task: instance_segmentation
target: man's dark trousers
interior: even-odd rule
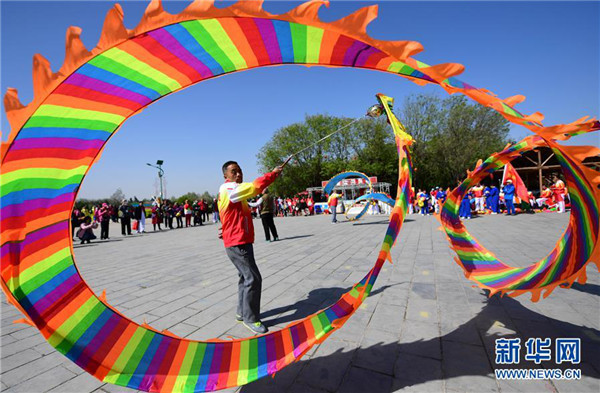
[[[251,243],[226,248],[227,255],[238,270],[239,277],[238,288],[238,299],[237,314],[242,316],[245,322],[252,323],[260,321],[260,306],[262,283],[262,279],[254,258],[253,250],[253,246]]]
[[[277,229],[276,228],[274,223],[273,214],[271,213],[264,213],[266,214],[261,214],[261,219],[265,234],[265,238],[268,242],[270,239],[270,233],[272,233],[274,239],[278,239]]]
[[[131,219],[129,218],[121,218],[121,223],[122,235],[131,235]]]

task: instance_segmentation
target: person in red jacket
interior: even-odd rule
[[[273,171],[258,178],[251,183],[243,183],[243,171],[235,161],[227,161],[222,167],[225,183],[220,187],[218,197],[218,209],[222,225],[219,235],[223,240],[227,255],[239,272],[238,293],[238,302],[236,319],[241,322],[254,333],[262,334],[268,331],[260,320],[260,304],[262,285],[262,278],[255,261],[253,251],[254,231],[251,213],[247,200],[259,194],[270,184],[275,180],[282,170],[283,166],[276,167]]]
[[[552,186],[552,190],[554,198],[558,206],[557,213],[565,213],[565,203],[566,187],[563,181],[555,174],[553,177],[554,185]]]

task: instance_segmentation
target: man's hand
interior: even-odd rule
[[[283,168],[283,165],[279,166],[278,166],[274,168],[272,172],[276,174],[277,175],[278,175],[282,172]]]
[[[293,155],[289,156],[281,165],[280,164],[281,168],[285,167],[286,164],[291,161],[294,156],[295,155]]]
[[[218,230],[218,237],[219,239],[223,239],[223,232],[222,227],[219,227]]]

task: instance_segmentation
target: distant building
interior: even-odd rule
[[[513,160],[511,163],[515,168],[530,192],[539,193],[543,185],[549,186],[553,183],[552,180],[553,174],[561,172],[561,168],[555,155],[549,147],[541,147],[526,152],[521,156]],[[584,165],[600,172],[600,157],[595,156],[589,157],[584,161]],[[494,173],[494,181],[497,186],[502,178],[503,168]]]
[[[339,182],[333,189],[342,194],[344,200],[353,200],[368,192],[369,186],[365,179],[361,178],[347,178]],[[390,195],[391,184],[384,182],[378,182],[377,176],[369,177],[374,192],[384,193]],[[323,180],[321,187],[311,187],[306,189],[306,192],[317,201],[325,199],[323,193],[324,188],[328,182],[328,180]]]

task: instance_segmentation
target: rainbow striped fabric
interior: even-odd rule
[[[569,286],[577,279],[585,283],[585,267],[592,259],[598,266],[600,223],[600,193],[598,188],[600,177],[592,170],[583,166],[582,161],[588,153],[600,153],[600,149],[591,147],[569,146],[561,146],[554,141],[537,136],[531,136],[490,157],[469,174],[466,180],[450,193],[442,209],[440,218],[451,245],[457,254],[456,262],[462,267],[467,277],[492,294],[499,292],[515,296],[528,292],[532,294],[532,300],[537,301],[542,293],[547,297],[558,285],[565,284]],[[468,232],[458,217],[459,206],[464,194],[474,185],[521,154],[543,145],[550,146],[559,161],[568,186],[571,203],[571,217],[568,227],[551,252],[544,258],[526,267],[512,267],[500,261]]]
[[[313,344],[320,342],[345,322],[369,292],[395,241],[406,212],[411,166],[406,134],[388,107],[392,99],[379,95],[395,133],[400,161],[398,196],[377,262],[367,276],[332,306],[289,326],[282,331],[244,340],[197,342],[183,339],[133,323],[92,292],[80,276],[74,263],[69,224],[71,212],[79,186],[92,164],[99,159],[105,143],[126,119],[164,96],[204,80],[236,71],[277,64],[298,64],[364,68],[393,73],[420,84],[435,83],[450,93],[460,92],[482,104],[493,108],[513,123],[523,125],[540,135],[562,135],[561,140],[594,128],[598,122],[584,121],[555,128],[541,127],[539,114],[524,116],[511,107],[524,99],[520,95],[502,100],[489,91],[473,87],[455,78],[464,68],[457,63],[430,66],[411,58],[423,48],[415,41],[379,41],[367,36],[366,27],[376,16],[376,6],[367,7],[334,23],[319,21],[318,10],[325,1],[310,1],[282,15],[273,15],[262,10],[260,1],[241,1],[227,8],[217,8],[210,1],[194,2],[178,16],[165,13],[159,1],[152,1],[135,30],[125,29],[122,10],[117,4],[108,14],[98,46],[89,52],[81,41],[79,28],[68,29],[65,62],[58,73],[53,73],[48,62],[38,54],[34,58],[34,100],[23,106],[13,88],[5,95],[5,108],[12,130],[6,142],[2,144],[0,189],[1,239],[0,283],[8,298],[56,349],[100,380],[147,391],[208,391],[244,384],[277,371],[301,357]],[[596,216],[586,215],[584,207],[589,207],[589,189],[582,185],[580,215],[587,232],[573,228],[573,245],[587,244],[583,251],[569,251],[568,269],[587,255],[597,255],[597,228],[588,223]],[[577,180],[580,161],[571,159],[578,152],[563,155],[565,167],[574,168],[572,182]],[[586,180],[592,175],[581,171]]]
[[[245,384],[267,375],[272,375],[290,363],[298,359],[315,344],[323,340],[336,329],[340,328],[369,294],[383,263],[390,258],[389,253],[405,214],[399,204],[394,213],[389,230],[375,265],[363,279],[333,305],[300,321],[295,322],[282,330],[258,337],[242,340],[198,342],[175,337],[165,332],[156,332],[148,326],[140,326],[120,314],[95,296],[82,280],[74,266],[68,239],[60,241],[68,227],[67,221],[39,230],[22,242],[3,244],[3,273],[18,273],[5,282],[16,303],[55,348],[88,372],[103,381],[146,391],[210,391]],[[398,195],[403,195],[411,180],[402,179]],[[409,176],[409,167],[402,167],[401,174]],[[44,258],[38,261],[30,255],[43,254]],[[399,147],[402,154],[407,151]],[[407,159],[399,160],[406,164]]]

